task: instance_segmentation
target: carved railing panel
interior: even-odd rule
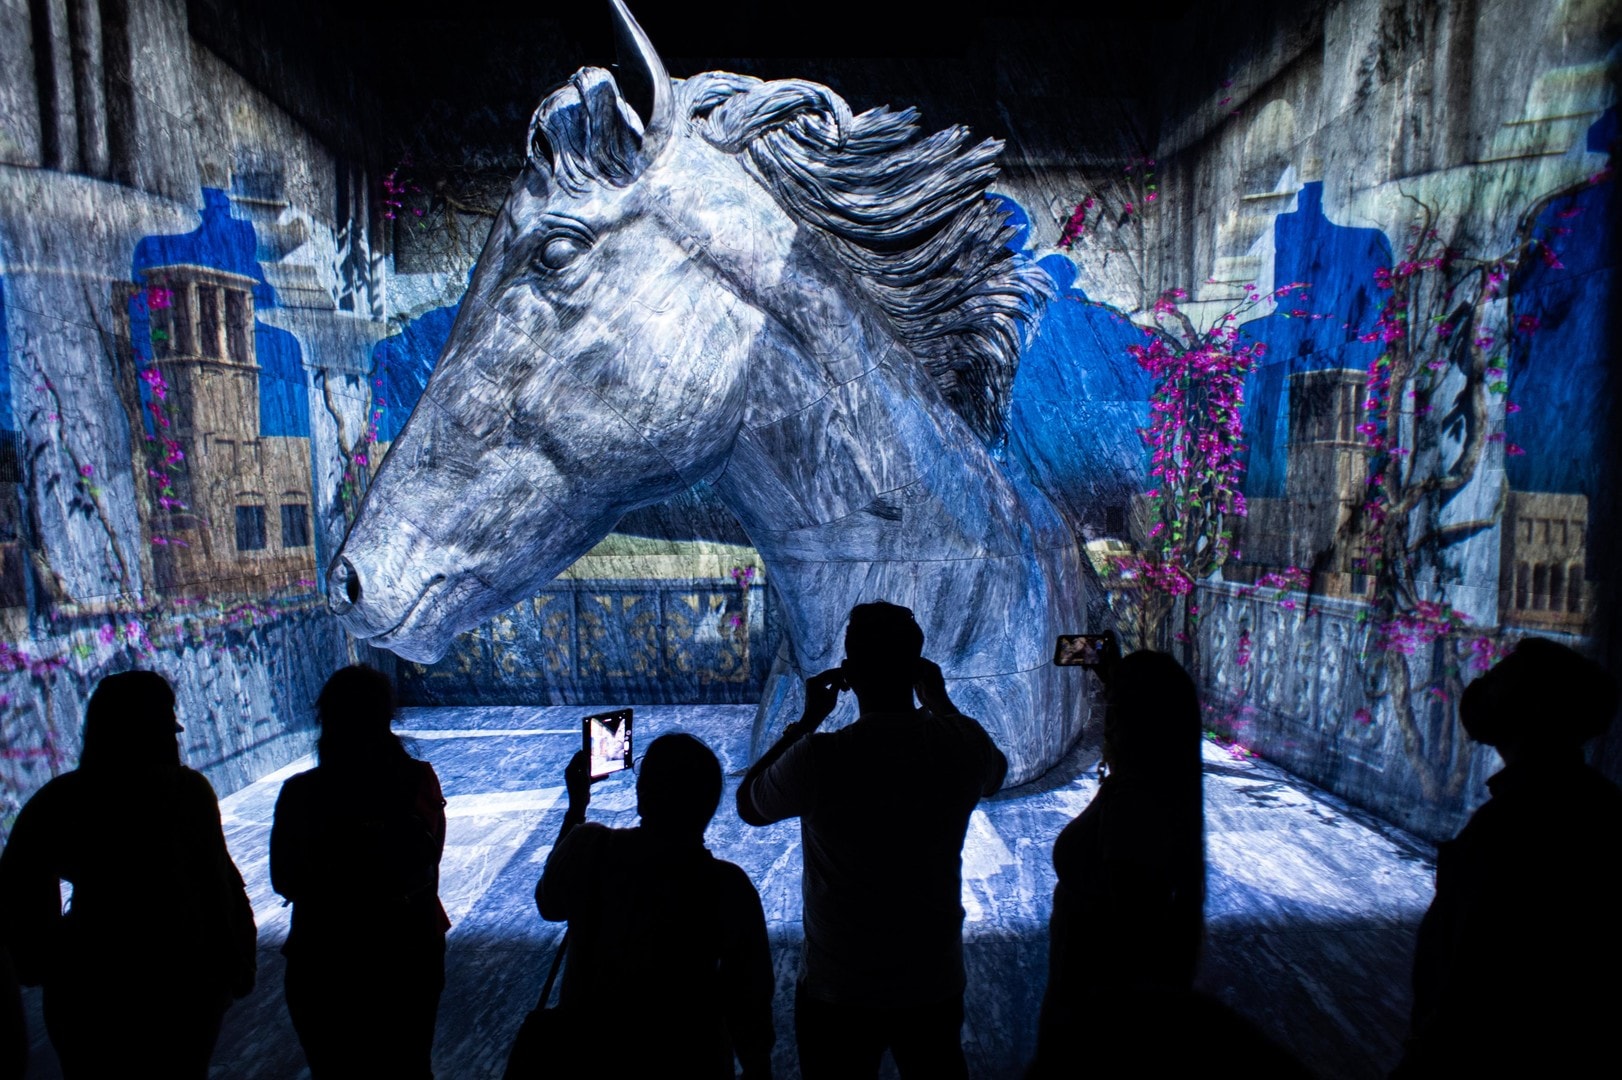
[[[759,582],[744,590],[726,579],[563,580],[474,630],[457,637],[449,654],[433,665],[401,663],[399,682],[403,701],[420,704],[671,703],[750,703],[759,700],[780,633],[768,603],[769,591]]]

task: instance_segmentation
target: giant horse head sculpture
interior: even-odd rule
[[[1034,669],[1029,647],[989,647],[970,638],[1021,618],[1046,640],[1050,622],[1080,614],[1070,541],[1046,500],[1002,473],[985,448],[999,439],[1023,325],[1044,297],[1045,277],[1009,255],[1002,216],[985,196],[1000,143],[973,143],[961,127],[920,138],[913,110],[855,114],[827,87],[800,81],[766,82],[716,71],[673,83],[641,29],[614,0],[619,29],[653,95],[650,115],[639,118],[607,71],[586,67],[539,105],[529,131],[528,159],[490,233],[449,340],[411,417],[389,452],[329,573],[330,605],[350,632],[419,662],[439,659],[455,635],[532,594],[612,530],[623,514],[710,480],[762,553],[787,616],[792,668],[835,660],[844,614],[855,600],[883,597],[914,606],[950,676],[986,679]],[[1031,762],[1051,761],[1082,723],[1067,699],[1014,701],[1011,707],[1075,713],[1063,721],[1047,716]],[[962,610],[970,594],[992,607],[985,619]],[[956,562],[991,560],[968,576]],[[1010,692],[986,684],[986,701]]]

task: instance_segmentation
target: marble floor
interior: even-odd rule
[[[1380,1077],[1394,1064],[1405,1025],[1413,932],[1431,897],[1434,852],[1425,844],[1262,762],[1240,758],[1206,743],[1208,933],[1199,984],[1248,1018],[1323,1077]],[[453,922],[435,1050],[436,1073],[443,1080],[499,1078],[513,1031],[535,1000],[562,927],[540,920],[531,896],[563,812],[562,769],[580,741],[578,722],[592,707],[405,709],[396,724],[413,754],[433,762],[448,798],[448,840],[442,864],[442,898]],[[1054,877],[1049,855],[1054,837],[1091,799],[1096,782],[1062,766],[1041,781],[987,800],[973,815],[963,854],[963,896],[969,989],[964,1040],[974,1077],[1018,1077],[1033,1047],[1036,1013],[1046,978],[1046,925]],[[776,1076],[796,1077],[790,1003],[800,940],[798,825],[792,821],[758,831],[742,824],[731,810],[731,792],[745,766],[752,707],[666,706],[637,709],[637,739],[641,746],[665,731],[688,730],[716,749],[728,774],[728,792],[707,837],[711,851],[744,867],[760,889],[772,938],[778,980]],[[311,763],[307,758],[221,801],[227,837],[250,890],[260,930],[259,987],[228,1013],[212,1073],[219,1078],[296,1078],[309,1075],[283,1005],[281,947],[289,915],[268,884],[266,843],[280,782]],[[594,790],[590,819],[619,827],[635,823],[633,781],[629,775],[600,782]],[[39,1021],[37,991],[29,993],[36,1046],[31,1078],[59,1076]]]

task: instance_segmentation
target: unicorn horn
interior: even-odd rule
[[[634,57],[637,66],[651,84],[653,97],[651,113],[644,125],[641,147],[642,168],[652,163],[658,156],[673,129],[675,108],[674,93],[669,75],[647,35],[630,14],[623,0],[611,0],[617,40],[621,53]]]

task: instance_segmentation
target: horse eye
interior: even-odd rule
[[[588,245],[582,238],[567,234],[560,234],[547,239],[543,245],[539,257],[539,262],[548,269],[560,270],[566,267],[587,249]]]

